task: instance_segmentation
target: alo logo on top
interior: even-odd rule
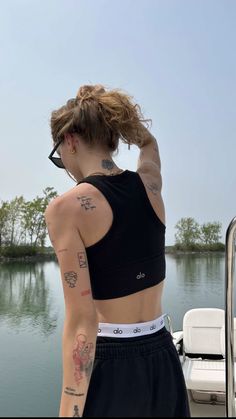
[[[141,273],[141,272],[135,277],[138,279],[144,278],[145,277],[145,273]]]

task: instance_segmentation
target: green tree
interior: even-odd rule
[[[22,240],[22,237],[24,237],[25,232],[24,232],[22,223],[22,219],[24,211],[25,200],[24,200],[23,196],[19,196],[21,197],[16,197],[11,201],[7,204],[6,208],[8,213],[6,225],[7,231],[5,239],[6,239],[6,244],[10,245],[10,246],[14,245],[18,245]]]
[[[221,227],[222,227],[221,223],[217,222],[213,222],[211,223],[210,222],[202,224],[201,229],[201,239],[204,244],[209,245],[219,243],[221,236]]]
[[[3,201],[1,202],[0,211],[0,249],[4,243],[6,239],[7,230],[7,226],[9,207],[9,202],[7,201]]]
[[[191,246],[197,244],[198,240],[199,240],[201,231],[200,228],[199,224],[192,218],[181,218],[178,222],[175,227],[177,229],[177,233],[175,235],[176,243],[177,245],[181,245],[186,248],[191,248]]]
[[[42,191],[44,195],[43,197],[36,196],[32,201],[25,202],[24,213],[24,220],[23,222],[24,228],[27,234],[27,237],[31,246],[38,246],[42,247],[45,245],[45,241],[47,233],[47,229],[45,221],[44,213],[50,201],[57,196],[57,192],[52,187],[48,187]]]

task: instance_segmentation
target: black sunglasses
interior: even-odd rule
[[[63,136],[55,145],[53,149],[48,157],[57,167],[65,169],[65,167],[60,157],[53,157],[53,155],[58,147],[64,139]]]

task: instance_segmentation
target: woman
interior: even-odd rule
[[[132,102],[132,97],[118,89],[110,90],[101,85],[85,85],[80,88],[76,97],[67,101],[66,105],[53,112],[51,118],[51,131],[55,147],[49,157],[58,167],[64,168],[77,185],[51,202],[44,213],[50,237],[59,262],[65,302],[65,317],[63,333],[63,376],[60,417],[149,417],[190,417],[187,393],[181,366],[171,335],[165,327],[161,301],[165,276],[165,212],[161,194],[162,181],[160,171],[161,167],[157,142],[142,122],[148,121],[143,118],[140,107]],[[140,149],[137,171],[122,170],[113,162],[112,155],[118,147],[119,138],[125,143],[137,145]],[[55,150],[60,157],[53,157]]]

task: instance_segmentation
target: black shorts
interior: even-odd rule
[[[169,331],[165,327],[152,334],[131,338],[97,337],[95,360],[83,414],[83,417],[191,417],[187,392],[183,373],[178,354]]]

